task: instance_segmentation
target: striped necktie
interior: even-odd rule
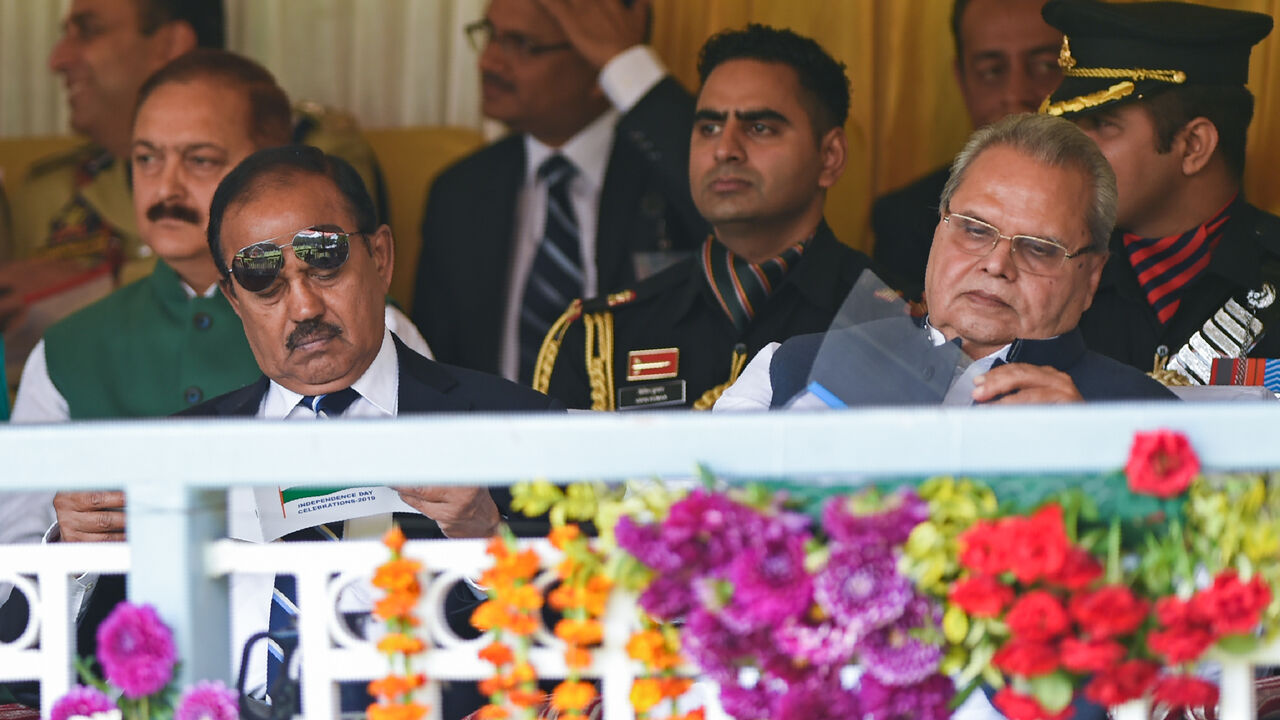
[[[274,635],[296,630],[298,610],[295,579],[291,574],[276,574],[271,604],[268,629]],[[302,397],[298,404],[316,412],[317,418],[331,418],[339,416],[360,396],[356,390],[349,387],[339,391],[323,395]],[[286,639],[268,639],[267,680],[268,691],[276,686],[282,673],[286,646],[296,647],[296,635]],[[285,542],[314,541],[338,541],[342,538],[344,522],[337,521],[296,531],[280,538]]]
[[[581,232],[569,197],[569,186],[577,171],[574,165],[561,155],[556,154],[547,159],[538,169],[538,176],[547,186],[547,210],[543,235],[526,281],[519,319],[519,380],[527,385],[531,382],[535,362],[544,338],[550,327],[574,299],[583,296],[584,276],[581,248]]]
[[[1223,229],[1231,214],[1234,199],[1209,221],[1182,234],[1152,239],[1124,233],[1123,242],[1128,258],[1149,303],[1162,324],[1167,324],[1177,311],[1183,291],[1208,265],[1213,251],[1223,235]]]
[[[701,254],[702,268],[709,285],[719,304],[739,332],[744,332],[752,320],[783,280],[790,269],[798,263],[804,251],[805,242],[798,243],[788,248],[779,255],[754,264],[736,255],[712,236],[704,244]]]

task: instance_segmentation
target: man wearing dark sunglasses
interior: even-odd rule
[[[933,378],[927,347],[947,349],[954,342],[969,360],[949,365],[950,374],[931,401],[949,405],[1079,402],[1083,400],[1172,399],[1170,391],[1135,369],[1086,349],[1077,324],[1091,301],[1107,257],[1106,246],[1116,214],[1116,177],[1095,145],[1072,124],[1048,116],[1013,115],[975,132],[957,157],[939,203],[941,209],[926,269],[924,297],[928,313],[919,332],[926,349],[917,357],[885,357],[894,363],[848,362],[840,371],[857,379],[837,405],[906,403],[879,392],[888,380],[908,382],[890,371],[916,369],[918,385]],[[783,407],[805,392],[824,335],[798,337],[763,349],[716,404],[717,411]],[[859,343],[848,355],[875,359],[883,356],[862,351],[867,343]],[[869,325],[865,337],[880,338],[887,336]]]
[[[440,360],[528,382],[545,331],[574,298],[616,291],[684,256],[706,236],[706,226],[690,199],[687,168],[692,102],[688,92],[669,76],[645,41],[650,0],[490,0],[483,18],[466,29],[479,55],[483,114],[504,123],[513,133],[448,168],[431,187],[425,212],[412,315]]]

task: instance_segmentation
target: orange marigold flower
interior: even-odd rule
[[[379,652],[390,654],[395,653],[412,654],[422,652],[424,645],[423,640],[399,633],[394,633],[387,635],[380,639],[377,645]]]
[[[579,528],[576,524],[569,524],[553,529],[548,535],[548,539],[554,547],[563,551],[567,543],[581,536]]]
[[[491,537],[486,546],[486,551],[490,556],[500,560],[511,554],[505,540],[500,536],[496,535]]]
[[[394,553],[399,554],[402,550],[405,540],[405,536],[400,528],[397,524],[393,524],[391,528],[385,533],[382,539],[382,543],[393,551]]]
[[[583,619],[570,619],[566,618],[559,621],[555,628],[555,635],[568,643],[586,646],[598,644],[603,640],[603,628],[599,620]]]
[[[418,600],[418,594],[411,592],[399,592],[392,592],[375,602],[373,613],[376,617],[384,621],[394,618],[410,616]]]
[[[597,694],[593,685],[587,682],[567,680],[556,686],[552,694],[551,703],[552,708],[561,711],[580,711],[586,708]]]
[[[515,635],[527,636],[532,634],[537,630],[539,622],[537,618],[521,613],[515,613],[508,615],[505,619],[505,628]]]
[[[427,707],[418,703],[396,704],[375,704],[368,706],[366,716],[368,720],[418,720],[427,714]]]
[[[535,707],[540,705],[546,700],[546,695],[538,690],[525,690],[517,688],[512,690],[508,693],[508,697],[513,704],[523,707]]]
[[[630,702],[637,713],[643,713],[647,712],[659,703],[664,697],[662,691],[660,679],[647,677],[637,679],[633,682],[630,694]]]
[[[380,679],[373,680],[367,685],[368,692],[372,695],[388,699],[393,699],[404,695],[422,686],[425,682],[425,675],[419,674],[404,676],[392,674]]]
[[[694,683],[693,678],[681,677],[668,677],[662,679],[661,683],[662,687],[662,695],[667,698],[677,698],[685,694],[691,688]]]
[[[510,717],[508,711],[504,706],[490,704],[481,707],[476,716],[478,720],[505,720]]]
[[[488,631],[504,625],[503,620],[505,614],[499,604],[492,599],[481,603],[473,612],[471,618],[471,624],[476,628],[482,631]]]
[[[392,591],[419,592],[417,574],[422,568],[421,563],[415,560],[401,558],[388,561],[378,567],[372,580],[374,586],[385,590]]]
[[[513,661],[513,654],[511,648],[507,645],[503,643],[495,641],[480,650],[478,654],[479,658],[488,662],[496,666],[503,666]]]
[[[588,668],[592,663],[592,655],[590,651],[584,648],[574,645],[570,645],[565,652],[565,660],[566,664],[569,668],[579,670]]]
[[[671,720],[705,720],[705,710],[702,708],[697,708],[682,715],[672,717]]]
[[[483,679],[478,682],[478,688],[481,694],[487,697],[491,697],[496,694],[501,692],[505,689],[502,684],[501,679],[501,675]]]
[[[666,642],[661,632],[657,630],[652,629],[636,632],[630,638],[626,646],[627,653],[632,658],[652,666],[655,658],[666,652]]]
[[[511,675],[516,684],[528,683],[536,681],[537,677],[536,672],[531,664],[526,661],[515,664],[512,670]]]
[[[538,588],[535,585],[525,584],[514,589],[510,596],[509,601],[513,607],[523,610],[539,610],[543,605],[543,598]]]

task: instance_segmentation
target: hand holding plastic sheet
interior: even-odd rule
[[[262,534],[262,538],[242,538],[269,541],[295,531],[327,523],[396,512],[417,512],[403,501],[397,491],[384,486],[324,488],[294,485],[286,486],[257,488],[253,491],[258,521]]]
[[[941,404],[954,377],[972,362],[956,342],[935,346],[922,320],[912,317],[909,305],[870,271],[863,273],[846,299],[827,332],[822,335],[804,390],[786,404],[792,408],[813,408],[867,405]]]

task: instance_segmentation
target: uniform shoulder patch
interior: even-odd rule
[[[34,161],[28,169],[27,176],[28,181],[56,174],[76,174],[84,165],[91,164],[105,154],[104,150],[91,144],[86,143],[64,151],[45,156]]]

